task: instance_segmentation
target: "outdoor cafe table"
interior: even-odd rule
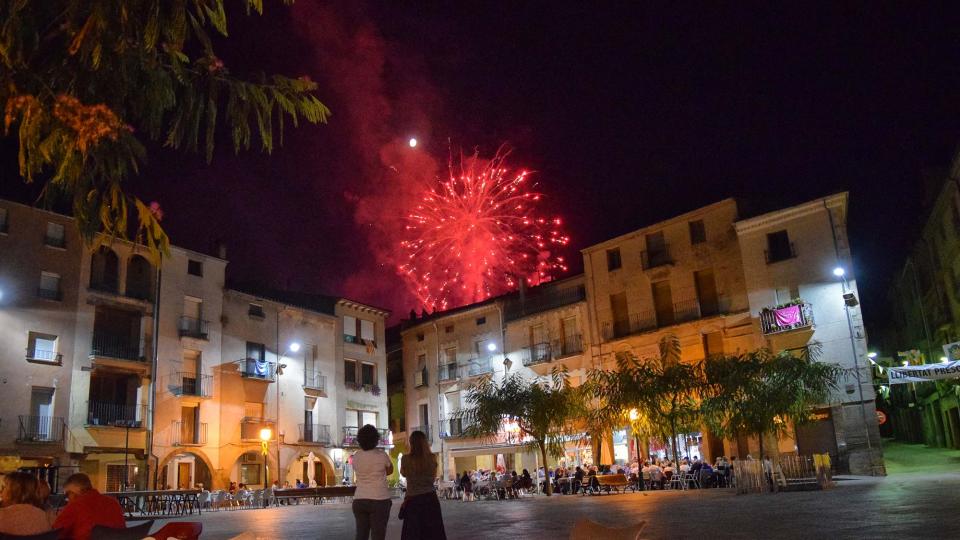
[[[200,490],[157,490],[153,491],[133,491],[109,492],[104,494],[116,498],[120,504],[127,518],[137,517],[166,516],[179,516],[193,514],[195,509],[199,516],[201,510],[198,498]]]

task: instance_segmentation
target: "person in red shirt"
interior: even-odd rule
[[[100,525],[113,528],[125,528],[126,524],[122,509],[117,500],[111,497],[100,494],[92,485],[89,476],[83,473],[77,473],[70,476],[64,486],[64,490],[68,503],[55,520],[52,528],[60,530],[60,539],[89,540],[93,526]]]

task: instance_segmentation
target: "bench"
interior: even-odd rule
[[[314,504],[322,504],[324,498],[353,497],[357,486],[332,486],[330,487],[298,488],[274,490],[273,495],[274,501],[274,505],[277,506],[284,500],[288,501],[292,500],[311,499]]]
[[[611,474],[607,475],[600,475],[584,478],[584,488],[585,492],[590,494],[601,493],[625,493],[628,488],[636,490],[634,486],[624,474]],[[590,478],[595,478],[599,486],[599,491],[595,492],[590,489]]]

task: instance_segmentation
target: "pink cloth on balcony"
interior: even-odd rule
[[[775,321],[778,326],[783,327],[796,325],[802,322],[800,307],[798,304],[774,310]]]

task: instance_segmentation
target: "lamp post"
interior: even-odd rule
[[[837,266],[833,271],[833,275],[841,279],[845,313],[848,325],[848,329],[855,367],[855,372],[859,395],[860,407],[861,414],[868,450],[872,450],[872,443],[870,437],[870,432],[867,421],[867,416],[865,407],[859,362],[859,355],[857,351],[850,312],[850,307],[857,306],[858,302],[852,291],[848,294],[847,290],[848,286],[844,268]]]
[[[269,467],[267,463],[267,459],[269,446],[269,442],[272,437],[272,431],[269,427],[265,427],[260,430],[261,451],[264,461],[264,483],[265,489],[269,487]],[[278,469],[279,467],[279,461],[278,463]]]

